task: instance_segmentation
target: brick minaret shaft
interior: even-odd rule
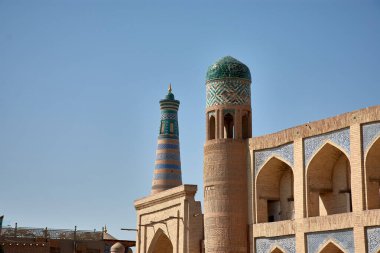
[[[231,57],[224,57],[208,68],[206,86],[207,99],[206,112],[206,123],[207,135],[204,147],[204,203],[205,253],[228,253],[232,252],[243,253],[248,253],[248,202],[247,171],[248,143],[246,139],[251,138],[251,111],[250,90],[251,76],[247,66]]]
[[[178,110],[180,102],[174,98],[170,84],[168,92],[164,100],[160,100],[161,118],[161,122],[159,132],[154,174],[152,185],[152,194],[159,192],[178,186],[182,184],[179,139],[178,120]]]

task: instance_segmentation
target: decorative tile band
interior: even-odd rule
[[[207,98],[206,99],[206,107],[217,105],[227,104],[242,105],[250,105],[251,102],[250,83],[246,81],[239,79],[222,79],[220,80],[216,80],[207,82],[206,87]]]
[[[178,136],[170,134],[161,134],[158,136],[158,140],[163,140],[167,139],[178,140],[179,138]]]
[[[377,253],[380,249],[380,227],[368,227],[370,228],[366,228],[367,246],[368,253]]]
[[[166,120],[168,119],[173,120],[177,120],[177,113],[162,113],[161,116],[161,120]]]
[[[316,253],[320,251],[324,244],[331,240],[332,241],[347,252],[348,253],[354,253],[354,241],[353,232],[350,228],[349,230],[330,231],[311,233],[307,234],[306,237],[308,253]]]
[[[154,174],[154,180],[182,180],[181,174],[173,174],[166,173],[162,174]]]
[[[256,252],[259,253],[270,253],[274,248],[279,247],[280,249],[285,251],[285,253],[294,253],[296,252],[295,245],[295,237],[296,236],[293,235],[289,236],[274,237],[268,238],[257,238],[256,241]]]
[[[166,149],[179,149],[179,144],[158,144],[157,146],[157,150]]]
[[[285,145],[273,148],[255,152],[255,174],[257,175],[260,170],[270,157],[275,156],[281,157],[284,161],[288,162],[293,168],[294,162],[294,147],[293,143],[291,143]]]
[[[363,149],[365,153],[367,152],[370,146],[373,142],[375,140],[380,136],[380,122],[376,123],[367,124],[362,126],[363,138]]]
[[[160,153],[156,154],[156,160],[172,160],[179,161],[180,159],[180,154],[178,153]]]
[[[181,166],[180,165],[170,164],[156,164],[155,167],[155,169],[171,169],[180,170],[181,168]]]
[[[349,157],[350,153],[350,132],[349,128],[348,128],[337,131],[316,136],[311,137],[304,139],[304,155],[305,159],[304,162],[305,168],[306,168],[314,154],[328,141],[329,141],[340,147],[346,152]]]

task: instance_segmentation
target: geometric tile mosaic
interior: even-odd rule
[[[180,154],[178,153],[160,153],[156,154],[156,160],[172,160],[179,161],[180,159]]]
[[[181,178],[181,174],[179,174],[165,173],[167,172],[160,174],[159,173],[155,173],[154,175],[154,179],[157,180],[182,180]]]
[[[181,170],[181,165],[173,164],[155,164],[155,169],[166,169]]]
[[[295,237],[296,236],[293,235],[289,236],[272,237],[268,238],[257,238],[256,241],[256,252],[259,253],[269,253],[277,246],[286,253],[295,253]]]
[[[250,84],[243,80],[234,79],[220,80],[209,81],[206,85],[206,106],[209,107],[215,105],[231,104],[236,105],[250,105],[250,96],[251,98],[250,89]]]
[[[173,120],[177,120],[177,113],[172,113],[162,112],[161,115],[161,120],[165,120],[168,119]]]
[[[352,229],[346,229],[348,230],[330,231],[326,231],[320,232],[310,233],[306,235],[306,238],[308,253],[317,253],[321,248],[326,243],[331,240],[332,241],[343,249],[344,249],[346,253],[354,253],[354,240],[353,233]]]
[[[350,153],[350,132],[349,128],[346,128],[341,130],[315,136],[304,139],[304,155],[305,159],[304,161],[305,169],[315,153],[320,148],[328,141],[332,142],[333,143],[344,150],[349,157]]]
[[[157,150],[166,149],[179,149],[179,144],[158,144],[157,146]]]
[[[377,253],[380,249],[380,227],[371,227],[366,229],[367,245],[367,247],[368,253]]]
[[[277,147],[269,149],[258,151],[255,152],[255,175],[257,175],[260,170],[270,157],[275,156],[276,156],[282,159],[288,163],[292,168],[294,164],[294,146],[293,142],[288,144]]]
[[[370,124],[367,124],[362,126],[363,138],[363,149],[365,153],[369,150],[368,149],[375,139],[377,139],[380,135],[380,123],[374,123]]]

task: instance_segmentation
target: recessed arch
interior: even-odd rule
[[[263,166],[258,173],[256,177],[256,193],[257,223],[287,220],[294,218],[294,178],[292,169],[289,164],[280,158],[272,155]]]
[[[307,193],[307,209],[308,217],[320,216],[333,214],[350,212],[352,210],[351,201],[351,179],[350,162],[346,153],[342,149],[330,142],[326,142],[315,154],[310,161],[306,169]]]
[[[325,148],[326,145],[330,145],[341,151],[342,153],[346,155],[347,159],[349,156],[349,154],[341,147],[333,142],[329,140],[328,140],[324,142],[314,153],[310,158],[308,164],[307,162],[306,168],[308,168],[310,164],[310,163],[321,150]]]
[[[375,139],[369,147],[367,152],[365,155],[365,167],[366,193],[366,197],[367,209],[380,209],[380,151],[380,136],[376,139]]]
[[[224,138],[234,138],[235,133],[234,132],[234,118],[232,114],[228,113],[227,112],[224,116]]]
[[[345,253],[344,249],[343,249],[337,244],[331,240],[329,240],[324,244],[318,252],[319,253]]]
[[[173,253],[173,246],[170,240],[167,235],[163,232],[163,230],[159,228],[155,234],[150,244],[148,251],[148,253]]]

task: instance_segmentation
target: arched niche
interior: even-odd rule
[[[271,157],[264,165],[259,172],[256,178],[257,208],[257,219],[258,223],[279,221],[284,220],[288,220],[294,218],[294,188],[293,183],[294,181],[292,168],[285,162],[279,158],[275,157]]]
[[[326,143],[314,156],[311,160],[307,168],[307,205],[308,217],[321,216],[333,214],[351,212],[352,208],[351,203],[351,180],[350,163],[348,157],[341,149],[330,143]]]
[[[149,247],[148,253],[173,253],[173,246],[170,240],[164,232],[160,229],[158,229],[153,238]]]
[[[216,120],[214,115],[211,115],[209,118],[208,126],[209,128],[209,140],[215,139],[216,137],[216,122],[215,122]]]
[[[224,116],[224,138],[234,138],[234,117],[230,113],[226,113]]]
[[[380,136],[370,147],[367,153],[365,161],[366,179],[366,187],[367,209],[380,209]]]
[[[325,244],[319,252],[320,253],[345,253],[345,251],[338,246],[338,245],[331,241],[329,241],[329,242]]]

